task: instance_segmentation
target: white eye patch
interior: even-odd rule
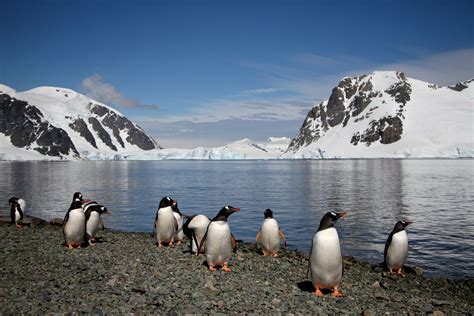
[[[104,211],[106,209],[103,207],[101,207],[101,210]]]
[[[225,210],[226,208],[228,211],[229,207],[230,206],[225,206]]]
[[[337,214],[333,212],[331,212],[332,217],[333,216],[337,216]]]

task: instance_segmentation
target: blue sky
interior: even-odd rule
[[[331,90],[343,76],[371,73],[376,70],[399,70],[414,78],[443,85],[448,85],[474,77],[473,1],[298,1],[225,1],[178,0],[174,1],[51,1],[17,1],[2,2],[0,65],[0,82],[20,91],[46,85],[70,88],[93,97],[116,108],[140,125],[166,147],[217,146],[245,137],[262,141],[271,136],[295,137],[310,107],[329,97]]]

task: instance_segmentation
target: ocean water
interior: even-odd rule
[[[76,190],[108,207],[113,216],[104,217],[106,227],[128,231],[152,231],[157,205],[163,196],[169,195],[178,200],[180,210],[187,215],[201,213],[213,218],[224,204],[239,207],[241,211],[229,217],[230,228],[237,239],[253,242],[262,222],[264,209],[271,208],[287,238],[289,248],[309,252],[312,238],[318,227],[321,218],[327,211],[348,211],[348,216],[338,221],[336,227],[339,233],[343,254],[374,263],[382,262],[385,241],[396,222],[401,219],[414,221],[407,229],[410,248],[407,264],[422,267],[428,275],[440,275],[456,278],[474,277],[474,160],[385,160],[272,161],[172,161],[0,162],[0,214],[8,215],[8,199],[12,196],[24,197],[28,203],[27,214],[47,219],[64,216]]]

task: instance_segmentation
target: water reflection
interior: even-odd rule
[[[424,267],[428,272],[460,277],[473,274],[474,227],[473,200],[474,160],[332,160],[326,161],[213,161],[76,162],[1,162],[0,169],[3,179],[0,185],[0,201],[4,201],[3,215],[8,215],[7,202],[9,197],[15,195],[23,197],[29,202],[28,213],[45,218],[63,217],[70,203],[72,193],[78,191],[106,205],[114,215],[105,219],[108,227],[125,230],[151,231],[158,201],[167,194],[178,199],[180,208],[186,215],[200,213],[213,217],[224,204],[240,207],[242,211],[228,218],[235,237],[248,241],[253,241],[263,219],[263,212],[267,207],[272,209],[288,239],[290,248],[308,251],[321,217],[328,211],[345,210],[350,214],[337,224],[343,253],[376,263],[382,261],[385,240],[398,219],[408,219],[415,222],[407,228],[411,246],[408,263]]]

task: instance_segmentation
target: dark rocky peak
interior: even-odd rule
[[[472,79],[462,82],[460,82],[454,85],[448,87],[449,89],[460,92],[469,87],[469,86],[474,80],[474,79]]]
[[[17,100],[3,93],[0,97],[0,132],[10,137],[12,144],[17,147],[36,150],[42,154],[52,156],[63,158],[70,155],[76,157],[80,157],[76,149],[67,132],[60,128],[55,127],[45,120],[43,114],[38,108],[23,101]]]
[[[131,144],[136,146],[144,150],[151,150],[160,147],[153,138],[149,137],[139,126],[134,124],[130,120],[114,111],[98,104],[90,104],[90,111],[99,117],[102,124],[111,129],[115,138],[124,149],[125,144],[119,132],[123,131],[127,133],[126,141]]]

